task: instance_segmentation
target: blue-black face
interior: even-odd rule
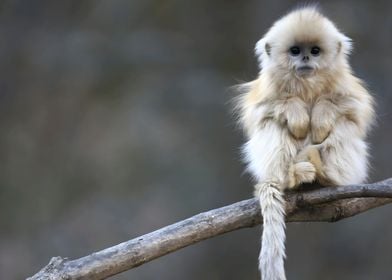
[[[320,57],[322,54],[322,49],[316,44],[293,44],[288,50],[289,57],[291,61],[293,68],[299,76],[305,76],[313,74],[318,67]]]

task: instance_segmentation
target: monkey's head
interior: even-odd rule
[[[351,50],[351,40],[339,31],[333,23],[325,17],[315,7],[308,7],[299,10],[293,11],[276,22],[262,39],[256,44],[256,53],[258,57],[262,71],[274,71],[286,76],[294,76],[303,80],[318,74],[325,74],[347,66],[347,56]]]

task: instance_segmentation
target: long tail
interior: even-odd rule
[[[257,185],[257,194],[259,198],[263,220],[263,229],[261,251],[259,257],[259,267],[263,280],[286,280],[285,272],[284,268],[285,250],[285,201],[281,192],[274,184],[266,183]]]

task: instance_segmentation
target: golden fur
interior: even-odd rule
[[[249,141],[244,145],[244,154],[249,170],[256,180],[255,194],[260,200],[264,218],[263,247],[260,256],[260,268],[264,280],[285,280],[283,265],[284,249],[284,219],[280,216],[284,215],[284,203],[275,199],[280,192],[267,194],[271,187],[283,191],[287,188],[294,188],[303,183],[317,180],[326,185],[358,184],[367,178],[367,145],[364,139],[374,118],[373,100],[361,81],[353,75],[347,57],[351,50],[351,41],[336,28],[334,24],[314,8],[309,7],[295,11],[278,20],[256,46],[256,51],[261,69],[258,79],[240,86],[243,93],[238,99],[239,120]],[[298,59],[289,55],[288,50],[294,45],[310,47],[315,45],[321,49],[321,54],[310,58],[309,66],[312,70],[310,74],[303,75],[299,73]],[[266,225],[266,219],[276,221]],[[274,255],[267,250],[281,252]]]

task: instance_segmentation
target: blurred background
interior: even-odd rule
[[[228,1],[150,0],[78,1],[3,1],[0,8],[0,279],[23,279],[34,274],[54,256],[77,258],[159,228],[203,211],[219,207],[251,197],[252,185],[240,160],[239,147],[244,140],[230,113],[230,86],[256,77],[258,70],[253,51],[254,44],[277,18],[296,6],[295,1],[274,0]],[[392,229],[390,205],[335,224],[289,224],[288,229],[288,253],[287,268],[290,279],[363,279],[392,280]],[[392,112],[392,55],[392,1],[334,1],[321,3],[324,12],[333,19],[344,32],[354,39],[355,50],[350,60],[357,75],[366,80],[378,103],[378,123],[370,136],[372,160],[371,182],[392,176]],[[199,243],[112,278],[120,279],[258,279],[257,260],[261,229],[257,228],[241,230]]]

